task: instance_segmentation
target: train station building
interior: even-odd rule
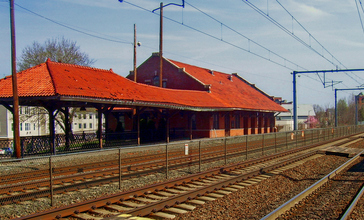
[[[102,136],[102,132],[119,133],[134,131],[140,145],[140,140],[153,141],[165,140],[168,142],[171,137],[188,139],[221,137],[275,132],[275,113],[288,111],[273,101],[272,97],[260,90],[237,74],[228,74],[163,58],[163,73],[162,77],[163,87],[159,87],[159,68],[158,52],[153,55],[137,68],[137,83],[129,79],[135,77],[133,72],[126,78],[119,75],[110,70],[106,70],[69,64],[54,62],[48,59],[46,62],[18,73],[18,83],[19,105],[24,106],[39,106],[45,108],[48,112],[50,137],[54,136],[55,118],[58,111],[68,116],[70,108],[92,108],[97,110],[98,118],[97,132]],[[13,99],[12,88],[12,76],[0,80],[0,103],[12,112]],[[105,129],[102,128],[102,118],[105,119]],[[64,126],[69,129],[72,125]]]

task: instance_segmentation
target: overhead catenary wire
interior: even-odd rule
[[[276,0],[276,2],[285,10],[288,15],[292,17],[292,21],[293,20],[308,34],[310,41],[311,39],[311,38],[319,45],[321,46],[323,50],[329,54],[332,58],[333,59],[335,60],[342,66],[346,69],[349,69],[341,62],[317,40],[302,24],[278,1],[280,0]],[[351,76],[347,73],[344,73],[348,76],[358,83],[360,83],[357,81]],[[351,73],[354,75],[358,78],[362,80],[364,80],[364,79],[360,77],[354,73]],[[311,43],[309,43],[309,44],[312,49],[311,44]],[[364,32],[364,29],[363,30]]]
[[[20,5],[15,3],[16,6],[28,12],[44,19],[61,26],[68,29],[93,37],[103,40],[104,40],[117,43],[126,44],[133,44],[132,42],[117,40],[112,39],[104,37],[103,37],[83,31],[76,28],[74,28],[69,25],[67,25],[49,18],[35,12],[24,7]]]
[[[364,34],[364,29],[363,22],[361,17],[360,12],[358,5],[357,0],[353,0],[355,1],[358,14],[361,25],[363,32]],[[363,12],[364,14],[364,9],[363,8],[360,0],[359,1]]]
[[[288,62],[292,64],[296,67],[299,68],[306,69],[297,64],[292,62],[287,59],[282,57],[283,56],[276,56],[282,59],[283,63],[283,64],[273,60],[268,57],[266,57],[263,55],[253,52],[252,51],[235,44],[225,40],[221,38],[221,36],[218,37],[208,33],[199,29],[186,24],[183,22],[178,21],[166,16],[163,16],[163,18],[183,26],[212,38],[220,41],[236,48],[244,51],[272,63],[287,69],[291,71],[295,70],[294,69],[285,65],[285,62]],[[127,1],[123,1],[123,3],[125,3],[146,11],[150,12],[154,14],[156,14],[155,13],[143,7]],[[213,20],[218,21],[221,26],[222,22],[220,22],[216,19]],[[185,1],[185,4],[192,6]],[[267,50],[270,54],[273,51]],[[227,27],[226,24],[225,27]]]
[[[268,15],[248,0],[242,0],[242,1],[265,18],[282,30],[290,36],[299,42],[303,45],[317,54],[337,68],[337,65],[332,61],[310,45],[293,33],[293,29],[292,31],[289,30],[273,18],[272,17]],[[314,37],[311,33],[307,31],[308,30],[302,26],[294,17],[282,4],[280,4],[278,0],[276,0],[281,6],[290,16],[294,20],[309,34],[309,37],[315,39],[320,46],[322,47],[323,51],[325,51],[332,56],[330,57],[334,59],[340,64],[345,68],[343,69],[347,69],[348,68],[344,65],[336,58],[320,43]],[[359,82],[346,72],[347,77],[348,76],[357,83],[362,84]],[[362,78],[354,74],[352,74],[359,78],[363,80]]]

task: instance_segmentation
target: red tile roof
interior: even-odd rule
[[[53,62],[49,60],[47,62],[18,73],[18,91],[19,97],[44,97],[49,96],[80,97],[126,101],[151,103],[175,106],[181,106],[197,108],[226,108],[223,103],[215,99],[206,92],[196,91],[175,90],[162,88],[136,83],[116,74],[111,70],[105,70],[75,65]],[[8,98],[12,97],[12,78],[10,76],[0,80],[0,98]]]
[[[94,99],[95,102],[100,99],[111,101],[120,101],[129,102],[129,105],[136,105],[153,106],[164,105],[173,108],[177,107],[194,108],[199,108],[200,110],[215,109],[248,109],[266,111],[286,111],[286,110],[242,81],[234,77],[232,82],[228,79],[229,75],[217,72],[213,76],[205,69],[173,61],[175,65],[186,68],[186,72],[201,80],[204,83],[212,85],[212,92],[187,90],[181,90],[161,88],[138,83],[132,81],[116,74],[111,70],[106,70],[69,64],[54,62],[47,60],[47,62],[18,73],[18,90],[19,98],[34,97],[54,97],[87,98]],[[0,98],[12,98],[12,78],[10,76],[0,80]]]
[[[224,105],[229,107],[247,109],[267,111],[287,111],[285,109],[276,103],[269,97],[260,90],[253,85],[248,83],[236,74],[228,74],[216,71],[191,65],[168,59],[165,59],[172,63],[179,68],[185,68],[185,73],[190,75],[200,81],[206,85],[211,85],[211,96],[220,101],[224,103]]]

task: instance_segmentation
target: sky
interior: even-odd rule
[[[163,9],[163,54],[166,58],[226,73],[237,73],[271,96],[281,97],[285,100],[292,101],[293,97],[292,72],[339,69],[364,69],[364,30],[360,19],[364,19],[362,0],[308,0],[304,1],[294,0],[187,0],[184,6],[170,5]],[[93,67],[104,69],[112,69],[116,74],[126,77],[133,68],[133,25],[137,26],[137,40],[142,44],[137,49],[137,66],[159,50],[159,11],[151,12],[160,7],[160,1],[152,0],[130,0],[126,1],[112,0],[15,0],[16,53],[18,62],[24,48],[35,42],[43,43],[47,40],[62,37],[76,42],[82,52],[88,54],[90,58],[95,60]],[[318,104],[324,107],[332,107],[334,103],[334,89],[354,89],[364,84],[364,71],[320,74],[312,73],[300,74],[297,80],[297,92],[298,104]],[[0,78],[11,74],[10,10],[8,0],[0,0]],[[339,90],[338,98],[348,98],[352,93],[359,94],[360,90]],[[167,0],[164,5],[169,3],[182,4],[182,0]],[[328,86],[334,82],[342,82],[332,86]]]

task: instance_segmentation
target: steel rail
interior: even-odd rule
[[[19,218],[19,220],[24,219],[51,219],[64,217],[73,215],[73,214],[82,212],[99,207],[101,207],[136,197],[141,196],[170,187],[177,185],[185,184],[187,182],[197,181],[204,177],[210,177],[221,173],[225,173],[232,170],[233,165],[229,165],[200,173],[162,183],[160,183],[133,190],[112,195],[63,207]],[[200,188],[193,191],[173,196],[173,197],[155,203],[147,204],[146,206],[138,208],[123,213],[129,213],[135,215],[147,215],[156,210],[160,210],[167,206],[172,206],[177,202],[183,202],[190,198],[196,197],[200,194],[204,194],[227,185],[244,180],[250,177],[258,175],[288,164],[316,154],[316,151],[306,153],[275,163],[274,165],[268,166],[263,169],[252,171],[248,173],[239,175],[233,175],[226,180],[222,180],[212,185]],[[257,159],[253,161],[253,164],[258,163],[262,159]],[[241,168],[244,164],[236,164],[237,169]]]
[[[276,209],[267,215],[262,218],[262,220],[270,220],[278,218],[280,216],[293,207],[316,190],[327,182],[343,170],[360,158],[360,157],[364,152],[364,150],[363,150],[352,158],[333,171],[331,172],[320,180],[313,184],[309,187]]]
[[[55,194],[59,194],[64,192],[82,189],[103,184],[134,177],[134,176],[145,175],[156,172],[163,172],[165,163],[165,161],[161,161],[157,162],[153,162],[131,166],[127,165],[123,166],[122,169],[123,175],[119,177],[119,167],[87,173],[79,173],[75,175],[58,177],[53,180],[54,185],[59,185],[56,187],[52,188]],[[20,190],[22,194],[11,195],[5,196],[0,199],[0,204],[11,204],[12,202],[25,201],[28,199],[37,198],[49,195],[49,188],[43,188],[49,186],[49,180],[42,181],[35,181],[24,184],[18,184],[12,187],[11,191]],[[192,155],[194,156],[170,159],[169,164],[171,170],[182,168],[184,167],[196,165],[200,163],[196,155]],[[213,152],[204,155],[201,161],[205,163],[208,162],[217,161],[225,158],[223,154],[213,157],[208,155],[217,155]],[[286,151],[277,155],[283,155],[293,153],[309,147],[300,147],[292,150]],[[239,152],[229,153],[226,158],[231,158],[246,153],[245,152]],[[342,140],[339,144],[347,143],[353,140],[347,139],[349,140]],[[260,151],[259,147],[258,149],[249,150],[250,153]],[[114,165],[113,161],[106,161],[105,164]],[[130,161],[137,161],[137,157],[127,160]],[[265,157],[265,158],[269,159],[273,157],[278,157],[276,155]],[[71,181],[72,185],[63,184]],[[84,168],[89,167],[89,164],[85,164]],[[319,144],[311,145],[312,148]],[[234,149],[239,149],[242,147],[239,146]],[[66,167],[60,170],[68,170]],[[82,182],[73,183],[80,180]],[[5,188],[0,188],[4,192]],[[102,177],[102,179],[98,179],[98,177]],[[41,187],[44,189],[37,189]],[[174,152],[178,154],[179,152]],[[153,166],[148,166],[148,164]]]
[[[341,220],[345,220],[350,219],[350,216],[352,212],[363,195],[364,193],[364,184],[363,184],[360,191],[359,191],[354,199],[351,203],[350,205],[340,219]]]

